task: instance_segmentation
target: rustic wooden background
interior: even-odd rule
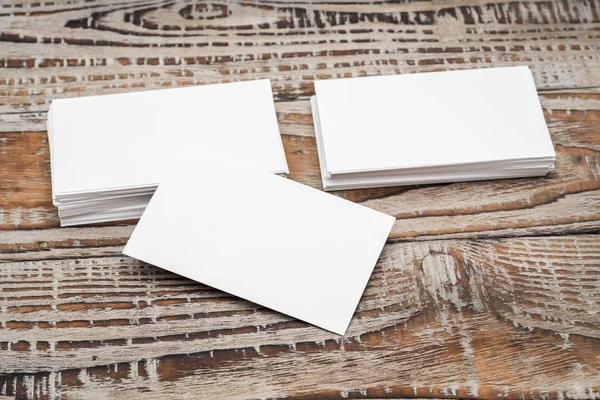
[[[202,0],[1,0],[0,13],[0,398],[39,399],[76,398],[388,398],[599,398],[600,389],[600,1],[445,0],[441,1],[320,0],[312,2],[276,0],[213,2]],[[292,179],[320,188],[320,181],[308,99],[314,92],[312,80],[319,79],[510,65],[531,66],[557,153],[556,170],[546,178],[348,191],[339,195],[397,217],[397,222],[346,336],[340,337],[120,255],[135,222],[61,229],[52,202],[45,120],[51,99],[270,77]],[[231,246],[252,232],[251,226],[232,231]]]

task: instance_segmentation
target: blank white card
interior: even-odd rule
[[[230,157],[246,161],[273,173],[284,174],[288,172],[276,116],[269,79],[221,84],[196,86],[57,100],[52,103],[52,167],[54,194],[92,192],[111,189],[153,186],[160,183],[164,168],[177,160],[182,151],[220,146]]]
[[[376,172],[414,168],[555,157],[554,150],[543,115],[532,74],[527,67],[495,68],[328,80],[315,82],[316,96],[322,139],[321,158],[326,160],[327,174],[339,174]]]
[[[124,250],[125,254],[339,334],[345,332],[394,222],[395,218],[340,198],[263,171],[237,167],[214,154],[199,157],[193,166],[176,168],[159,186]]]

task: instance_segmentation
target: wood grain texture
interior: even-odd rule
[[[600,359],[596,350],[600,347],[600,240],[594,236],[437,241],[387,244],[346,336],[340,337],[121,255],[121,246],[104,246],[101,255],[75,258],[69,253],[50,261],[19,255],[0,270],[2,312],[0,349],[4,349],[0,372],[23,372],[17,377],[0,379],[0,387],[10,394],[29,390],[43,398],[52,385],[63,387],[64,395],[80,398],[100,395],[125,399],[141,391],[159,389],[146,395],[161,398],[163,389],[174,394],[186,386],[192,399],[200,389],[207,398],[301,396],[318,393],[318,397],[436,396],[485,397],[505,396],[518,391],[530,391],[533,396],[593,397],[600,395]],[[173,387],[163,381],[178,381]]]
[[[468,0],[431,1],[325,0],[310,1],[92,0],[2,0],[0,12],[0,399],[263,398],[323,399],[356,398],[600,398],[600,2],[588,0],[530,1]],[[309,100],[316,79],[528,64],[532,70],[558,157],[555,172],[544,178],[346,191],[335,194],[395,216],[397,221],[346,336],[337,336],[121,255],[135,221],[61,229],[51,199],[48,147],[45,130],[46,112],[52,99],[270,77],[291,179],[320,189],[320,179]],[[232,230],[232,247],[253,229],[239,225]]]
[[[452,2],[398,2],[360,1],[349,4],[340,1],[294,2],[207,2],[159,0],[93,1],[69,1],[47,4],[35,1],[8,1],[2,9],[0,19],[1,40],[7,49],[0,61],[0,67],[5,67],[1,83],[4,89],[0,95],[0,112],[34,111],[45,110],[51,98],[118,92],[135,89],[247,79],[271,78],[278,99],[305,98],[313,92],[313,79],[476,67],[526,64],[532,66],[539,88],[566,88],[595,86],[600,78],[600,32],[596,29],[600,18],[600,7],[598,1],[470,1],[463,4]]]

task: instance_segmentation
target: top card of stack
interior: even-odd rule
[[[531,72],[527,67],[509,67],[402,75],[315,81],[316,95],[311,100],[324,189],[330,190],[518,177],[545,175],[553,169],[555,154],[543,114]]]
[[[120,94],[56,100],[51,105],[48,118],[48,130],[51,154],[53,197],[63,226],[139,218],[167,168],[181,154],[181,150],[218,148],[234,159],[243,161],[275,174],[286,174],[288,170],[277,122],[269,79],[256,81],[179,88]]]

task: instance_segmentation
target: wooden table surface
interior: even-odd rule
[[[325,398],[599,398],[600,389],[600,1],[439,1],[319,0],[314,2],[274,0],[218,2],[199,0],[1,0],[0,13],[0,397],[24,399],[94,398]],[[52,206],[48,145],[45,125],[47,108],[52,99],[187,85],[271,78],[291,179],[319,188],[320,180],[309,98],[314,92],[312,80],[510,65],[529,65],[533,72],[557,154],[556,171],[543,178],[348,191],[337,194],[398,218],[346,336],[341,337],[121,255],[136,221],[60,229],[56,209]],[[231,247],[252,233],[253,226],[237,226],[231,233]]]

